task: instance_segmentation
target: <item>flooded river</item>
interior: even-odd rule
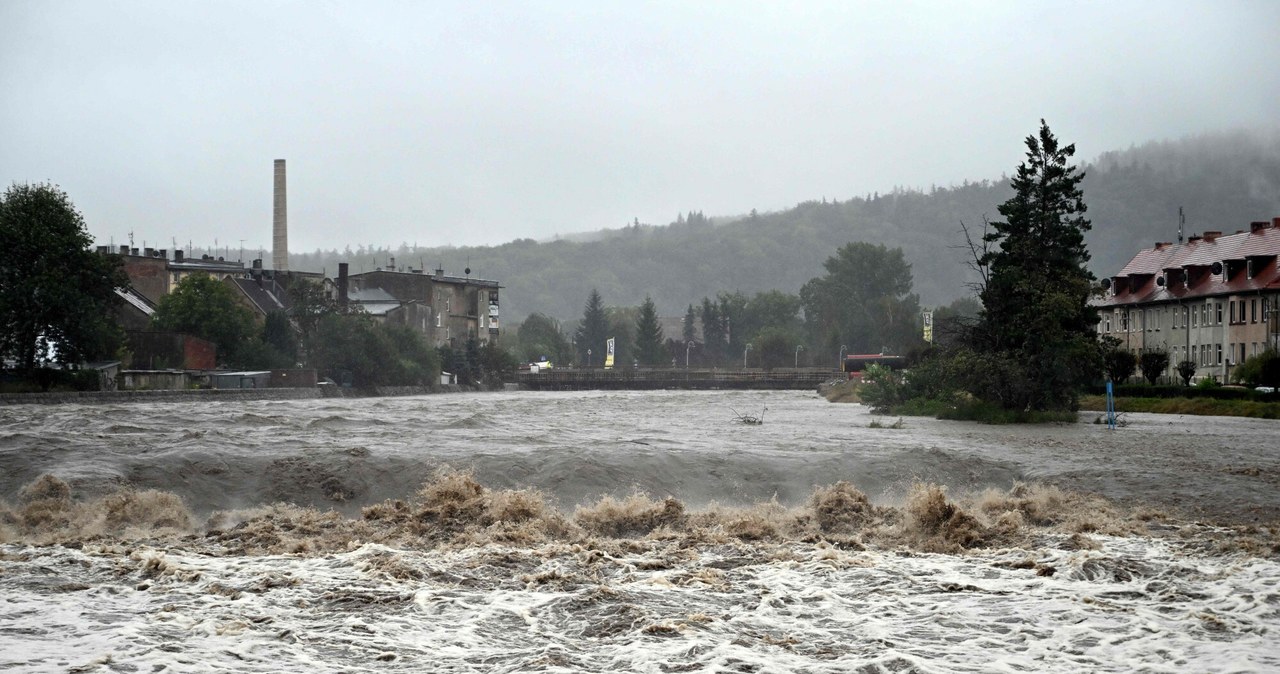
[[[0,671],[447,671],[838,672],[1035,671],[1264,671],[1280,669],[1276,630],[1280,630],[1280,442],[1275,421],[1132,414],[1115,432],[1092,422],[1039,426],[986,426],[913,417],[880,429],[862,406],[831,404],[810,392],[497,393],[387,398],[0,407]],[[763,425],[738,424],[739,414],[764,415]]]

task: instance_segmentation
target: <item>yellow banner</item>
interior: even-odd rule
[[[607,369],[611,369],[614,363],[615,349],[615,338],[609,338],[606,343],[607,347],[604,367]]]

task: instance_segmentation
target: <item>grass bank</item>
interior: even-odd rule
[[[1074,412],[1013,411],[1003,409],[995,405],[973,399],[960,400],[952,402],[928,399],[911,399],[887,408],[872,410],[877,414],[888,416],[934,417],[939,419],[972,421],[989,424],[1034,423],[1073,423],[1078,420]],[[843,403],[863,403],[859,393],[860,383],[851,381],[822,385],[818,390],[828,401]]]
[[[1139,397],[1116,397],[1115,402],[1116,412],[1204,415],[1213,416],[1233,416],[1270,419],[1280,419],[1280,403],[1245,400],[1228,400],[1205,398],[1161,398]],[[1080,404],[1081,410],[1105,412],[1106,407],[1105,396],[1097,395],[1081,396]]]

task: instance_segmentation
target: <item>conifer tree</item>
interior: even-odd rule
[[[670,359],[664,345],[665,340],[662,327],[658,320],[655,303],[647,296],[640,308],[636,323],[636,336],[635,340],[636,358],[641,365],[652,366],[663,365]]]
[[[580,363],[597,366],[603,364],[608,330],[608,324],[601,296],[597,290],[593,288],[589,296],[585,307],[583,320],[575,334],[575,343]]]
[[[1062,146],[1042,119],[1039,134],[1026,138],[1027,155],[1011,182],[1015,195],[997,208],[1004,220],[990,223],[978,260],[985,282],[979,293],[983,308],[979,323],[971,338],[973,347],[1001,374],[994,383],[988,379],[985,393],[1009,409],[1036,410],[1074,408],[1078,389],[1098,375],[1101,356],[1094,330],[1097,320],[1096,311],[1087,304],[1093,275],[1084,267],[1089,259],[1083,236],[1091,227],[1080,186],[1084,174],[1068,162],[1075,152],[1075,145]]]
[[[696,326],[697,316],[692,304],[689,304],[683,321],[682,332],[682,338],[685,343],[689,343],[695,341],[696,335]]]

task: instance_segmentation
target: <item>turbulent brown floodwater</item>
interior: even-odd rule
[[[1276,421],[1135,414],[1115,432],[1094,424],[995,427],[908,417],[903,428],[871,428],[867,409],[796,392],[584,392],[467,394],[401,398],[2,407],[0,429],[0,670],[27,671],[430,671],[1263,671],[1280,669],[1276,630],[1280,628],[1280,446]],[[736,413],[765,414],[760,427],[735,423]]]

